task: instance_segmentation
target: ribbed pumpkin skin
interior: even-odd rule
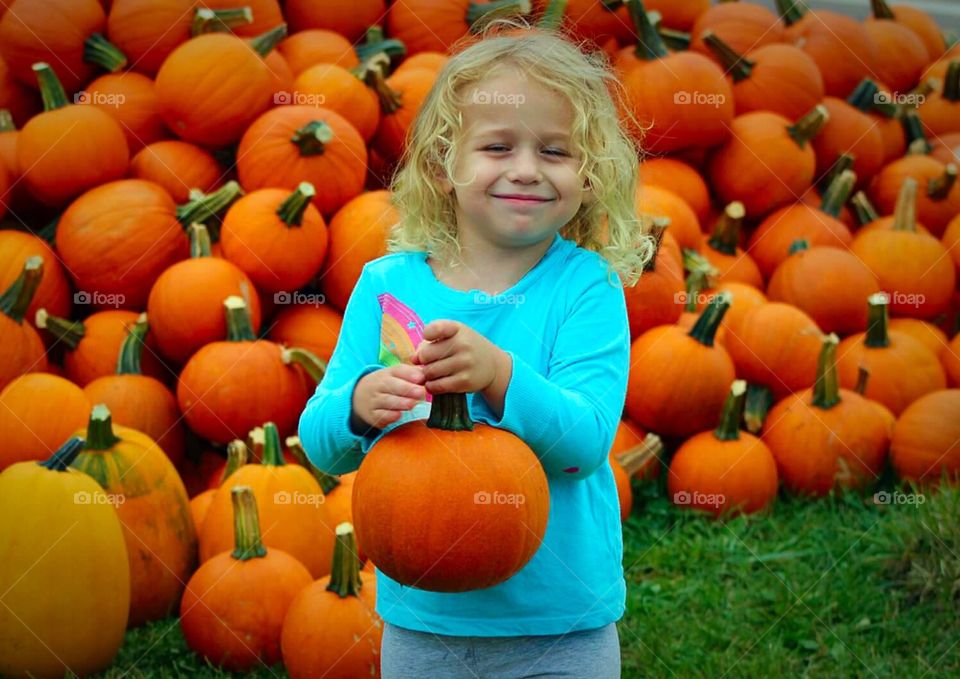
[[[814,207],[799,202],[771,213],[751,234],[747,250],[758,266],[765,277],[769,279],[780,264],[789,257],[789,248],[795,240],[806,239],[811,248],[821,245],[847,249],[854,238],[844,223]]]
[[[940,478],[942,472],[946,471],[948,478],[956,479],[960,474],[960,446],[956,445],[960,437],[960,389],[947,389],[933,392],[921,397],[903,411],[894,428],[891,450],[891,461],[898,474],[902,477],[919,481],[936,483]]]
[[[0,587],[4,593],[0,614],[0,674],[6,677],[63,678],[66,666],[82,677],[107,669],[123,642],[130,605],[130,573],[120,521],[95,481],[75,469],[58,472],[49,471],[31,461],[14,464],[0,475],[0,573]]]
[[[42,372],[47,370],[48,363],[45,348],[41,339],[37,332],[26,319],[21,323],[17,323],[5,314],[0,313],[0,346],[4,347],[0,355],[0,389],[4,388],[15,378],[29,372]]]
[[[151,181],[158,184],[166,190],[178,204],[188,202],[190,189],[197,188],[206,194],[220,187],[224,174],[214,157],[207,151],[193,144],[177,140],[167,140],[154,142],[143,148],[132,157],[130,164],[130,177]]]
[[[661,247],[656,257],[655,270],[644,272],[634,286],[624,288],[631,338],[634,339],[653,327],[675,323],[679,319],[683,309],[682,301],[685,290],[682,267],[678,265],[669,253]]]
[[[289,347],[298,347],[306,349],[322,360],[329,361],[337,342],[342,325],[342,315],[330,305],[294,305],[286,308],[274,317],[269,334],[270,340]]]
[[[72,466],[90,476],[100,484],[108,494],[122,496],[123,501],[117,504],[116,511],[122,523],[130,565],[130,626],[165,617],[175,611],[185,583],[195,566],[196,537],[186,491],[176,470],[165,454],[152,439],[138,431],[113,424],[113,432],[122,440],[107,451],[86,450],[79,455]],[[84,437],[88,431],[84,429],[76,433]]]
[[[354,480],[353,511],[357,541],[380,570],[399,583],[435,592],[460,592],[486,588],[507,580],[528,563],[539,547],[546,528],[549,506],[549,492],[545,472],[531,450],[513,434],[478,422],[471,431],[453,432],[427,427],[424,420],[406,423],[386,434],[367,454]],[[496,503],[492,493],[525,497],[522,504]],[[491,503],[477,503],[478,493],[488,493]]]
[[[11,229],[0,230],[0,290],[6,290],[21,273],[26,259],[35,255],[41,256],[44,261],[42,278],[25,316],[25,320],[32,324],[37,310],[44,307],[51,314],[65,317],[69,315],[72,307],[70,284],[59,260],[47,243],[40,238],[31,234]],[[2,199],[9,200],[9,195]]]
[[[63,361],[64,375],[81,387],[98,378],[114,374],[121,345],[139,316],[138,312],[123,310],[106,310],[93,313],[84,320],[85,333],[75,349],[65,351]],[[148,333],[142,358],[142,372],[161,381],[171,378],[171,372],[160,360],[155,339],[152,333]]]

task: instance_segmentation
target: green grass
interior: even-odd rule
[[[871,496],[848,494],[812,501],[780,496],[772,514],[715,521],[670,505],[661,486],[650,485],[637,488],[634,514],[624,528],[628,610],[620,625],[624,677],[765,677],[781,675],[823,677],[891,677],[960,676],[960,625],[956,622],[960,596],[960,491],[923,492],[924,503],[877,505]],[[114,665],[101,679],[151,679],[234,676],[204,664],[186,648],[175,617],[130,631]],[[253,677],[287,677],[280,666],[246,675]]]

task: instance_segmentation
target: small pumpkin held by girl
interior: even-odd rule
[[[639,149],[618,122],[623,96],[602,54],[587,54],[558,34],[500,19],[453,51],[417,116],[391,190],[399,218],[388,238],[388,254],[366,264],[346,307],[342,331],[324,377],[301,415],[299,435],[310,462],[331,475],[358,471],[353,490],[354,523],[359,547],[377,567],[377,612],[385,622],[381,660],[383,676],[620,676],[617,625],[625,609],[622,539],[614,477],[607,457],[623,410],[629,369],[630,338],[623,287],[634,285],[656,249],[634,208]]]

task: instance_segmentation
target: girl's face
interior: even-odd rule
[[[470,183],[456,187],[445,178],[443,182],[444,191],[453,192],[456,203],[457,227],[498,247],[511,248],[531,245],[550,238],[573,218],[582,204],[591,197],[577,173],[580,159],[571,145],[570,132],[573,119],[572,107],[563,97],[512,69],[505,69],[463,90],[465,104],[462,109],[463,130],[454,175],[457,181]]]

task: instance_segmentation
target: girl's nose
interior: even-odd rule
[[[517,181],[527,183],[534,181],[542,181],[542,176],[539,169],[539,162],[535,151],[527,149],[517,150],[517,152],[514,156],[512,165],[507,173],[507,178],[511,181]]]

